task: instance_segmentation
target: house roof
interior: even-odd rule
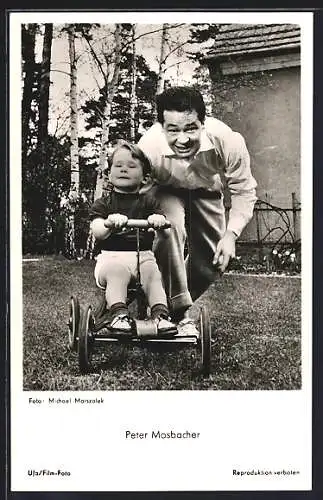
[[[219,33],[215,36],[213,45],[209,48],[205,54],[205,59],[221,59],[232,56],[278,52],[300,49],[300,26],[291,24],[256,24],[223,24],[219,26]]]

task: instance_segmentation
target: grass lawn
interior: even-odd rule
[[[84,376],[79,374],[77,354],[69,351],[67,328],[69,300],[71,295],[76,295],[84,306],[88,304],[97,305],[100,296],[93,278],[94,261],[73,262],[57,258],[47,258],[32,262],[23,262],[24,331],[23,343],[24,351],[24,390],[208,390],[301,389],[301,279],[289,277],[244,276],[228,273],[211,286],[194,306],[193,312],[196,316],[199,304],[207,304],[212,322],[212,359],[211,374],[209,378],[203,378],[200,371],[201,354],[199,349],[193,346],[177,347],[154,346],[143,348],[110,344],[96,346],[93,358],[95,372]]]

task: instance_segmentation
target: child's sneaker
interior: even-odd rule
[[[110,315],[109,311],[105,311],[99,318],[95,318],[95,331],[97,331],[110,324]]]
[[[120,314],[120,315],[115,316],[111,322],[110,327],[111,329],[126,332],[131,332],[132,328],[131,319],[128,315],[124,314]]]
[[[162,333],[167,332],[169,332],[173,330],[175,331],[176,329],[176,325],[167,318],[162,316],[158,316],[155,320],[157,326],[158,332]]]

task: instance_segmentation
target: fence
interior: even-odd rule
[[[272,269],[285,269],[289,268],[293,270],[299,271],[301,264],[301,206],[296,197],[295,193],[291,193],[291,208],[282,208],[263,200],[258,200],[256,203],[252,220],[242,234],[239,240],[240,253],[253,255],[259,263],[263,263]]]

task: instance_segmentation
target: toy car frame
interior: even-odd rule
[[[210,374],[211,356],[211,327],[207,307],[201,306],[199,314],[199,334],[185,335],[180,334],[176,326],[172,331],[158,332],[156,322],[147,316],[147,302],[142,289],[139,264],[140,246],[139,232],[150,228],[148,221],[143,219],[129,219],[126,226],[136,231],[137,251],[137,275],[134,285],[129,287],[127,300],[128,304],[135,299],[137,303],[137,314],[133,321],[132,331],[128,334],[112,329],[107,322],[100,323],[100,319],[106,310],[106,302],[104,296],[97,310],[93,310],[91,305],[86,305],[84,309],[80,307],[79,301],[76,296],[71,296],[69,306],[68,334],[69,338],[69,348],[78,353],[78,360],[80,372],[85,375],[93,370],[92,355],[95,344],[110,342],[119,343],[133,343],[140,345],[155,342],[195,345],[201,349],[201,361],[203,374],[207,376]],[[164,228],[170,227],[170,223],[167,223]]]

